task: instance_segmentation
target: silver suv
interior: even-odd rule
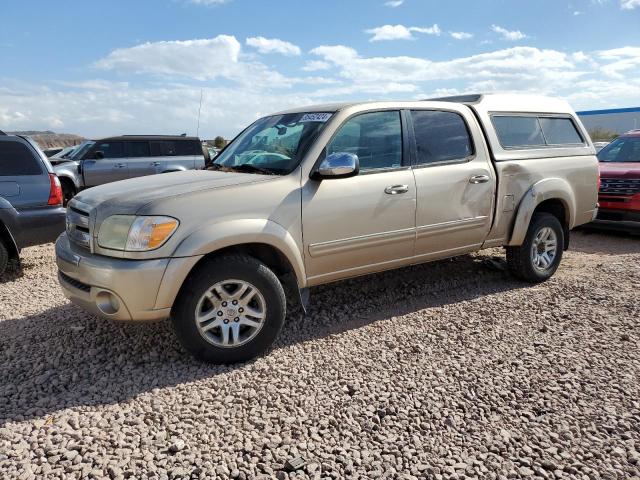
[[[175,136],[141,136],[128,135],[87,141],[77,147],[67,159],[68,161],[57,164],[54,169],[62,184],[65,205],[78,192],[86,188],[135,177],[171,172],[203,168],[205,164],[205,155],[200,141],[197,137]]]
[[[490,247],[504,246],[512,274],[529,282],[542,282],[554,274],[569,243],[569,230],[592,220],[596,214],[598,167],[593,144],[568,103],[550,98],[509,95],[472,95],[431,101],[363,103],[302,107],[261,118],[247,128],[217,157],[209,169],[128,180],[83,191],[69,204],[66,233],[59,238],[56,248],[60,284],[67,297],[84,308],[105,318],[128,321],[158,320],[170,317],[181,342],[195,357],[214,362],[238,362],[257,356],[272,344],[283,326],[288,300],[307,302],[309,287],[361,275],[463,254]],[[285,288],[287,284],[295,294],[287,299]]]

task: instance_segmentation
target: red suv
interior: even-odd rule
[[[602,149],[598,154],[601,181],[599,193],[599,209],[596,222],[617,228],[630,229],[640,229],[640,130],[632,130],[614,140]]]

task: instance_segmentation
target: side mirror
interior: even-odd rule
[[[345,152],[337,152],[331,154],[322,160],[316,172],[315,177],[321,179],[326,179],[345,178],[354,176],[359,173],[359,160],[357,155]]]
[[[93,157],[95,159],[103,159],[105,158],[104,153],[103,151],[97,150],[99,151],[95,151]]]

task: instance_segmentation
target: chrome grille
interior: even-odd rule
[[[640,179],[614,178],[601,178],[600,194],[623,196],[633,195],[640,192]]]
[[[89,213],[74,206],[70,206],[67,208],[66,219],[66,231],[70,240],[76,244],[85,248],[90,249],[91,242],[90,225],[90,220]]]

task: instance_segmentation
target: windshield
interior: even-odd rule
[[[246,171],[246,172],[284,175],[289,173],[297,167],[308,149],[324,125],[331,118],[331,113],[295,113],[265,117],[257,121],[240,134],[224,151],[217,156],[211,168]]]
[[[84,155],[95,143],[94,141],[86,141],[82,143],[66,158],[68,158],[72,160],[81,160]]]
[[[637,137],[625,137],[616,139],[604,147],[597,155],[599,162],[640,162],[640,136]]]

